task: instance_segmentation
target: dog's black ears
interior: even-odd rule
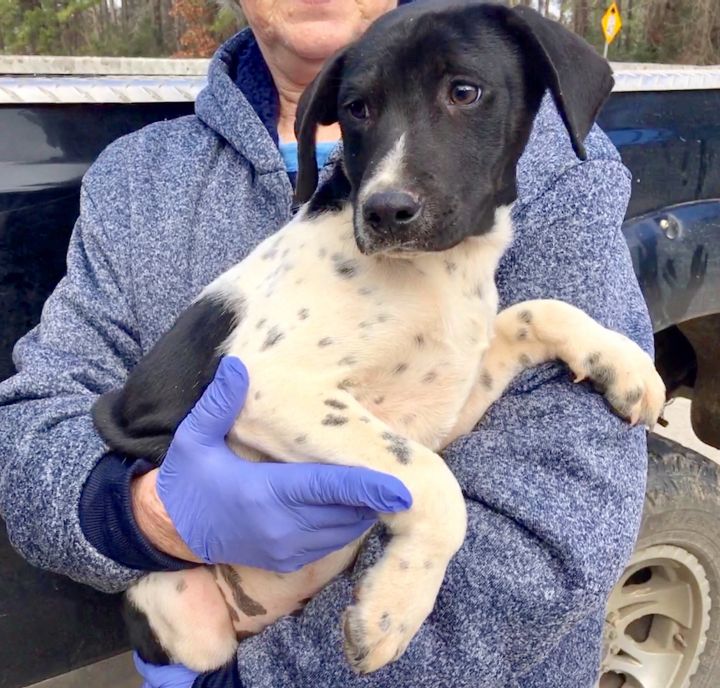
[[[528,41],[532,50],[537,54],[542,74],[570,135],[574,151],[581,160],[587,159],[583,143],[600,109],[612,90],[614,83],[610,66],[587,42],[558,23],[543,17],[537,12],[526,6],[516,6],[511,11],[513,28],[519,31],[522,38]]]
[[[295,123],[295,132],[298,144],[298,171],[296,183],[295,203],[303,203],[309,200],[317,187],[318,175],[316,156],[316,134],[318,125],[328,125],[338,121],[338,95],[345,55],[344,50],[336,54],[326,62],[321,71],[305,90],[299,100]]]

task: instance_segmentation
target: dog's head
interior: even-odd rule
[[[316,188],[315,136],[318,125],[340,121],[344,146],[344,168],[351,186],[356,242],[363,253],[393,253],[446,250],[469,236],[485,233],[493,226],[496,208],[512,203],[516,197],[516,166],[525,146],[544,92],[549,89],[567,128],[573,148],[580,159],[585,157],[583,141],[613,84],[610,67],[583,39],[526,7],[511,8],[479,2],[424,0],[388,13],[375,22],[359,40],[332,58],[304,93],[299,106],[296,127],[299,145],[299,170],[296,195],[300,203],[308,200]]]

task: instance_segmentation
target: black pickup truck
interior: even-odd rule
[[[617,146],[633,177],[633,193],[623,229],[655,329],[656,361],[671,397],[692,398],[691,415],[694,432],[704,442],[720,449],[720,68],[677,68],[642,65],[616,65],[617,87],[598,120]],[[194,61],[0,58],[0,381],[13,373],[11,350],[16,340],[38,322],[43,302],[64,273],[66,244],[77,216],[80,178],[103,148],[118,137],[154,121],[192,113],[194,97],[203,84],[204,62]],[[635,554],[609,600],[600,688],[714,688],[720,684],[720,467],[703,455],[656,435],[651,435],[644,519]],[[106,661],[128,650],[118,612],[118,600],[52,574],[31,568],[13,551],[2,528],[0,535],[0,688],[49,687],[138,685],[136,680],[112,676],[119,662]],[[79,667],[108,667],[91,675]]]

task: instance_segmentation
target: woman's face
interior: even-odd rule
[[[283,49],[294,54],[299,58],[310,61],[322,61],[361,35],[371,22],[397,5],[397,0],[241,0],[242,9],[256,37],[270,50]]]

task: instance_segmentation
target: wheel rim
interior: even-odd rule
[[[637,550],[609,598],[604,633],[604,656],[598,688],[687,688],[691,677],[697,670],[700,657],[704,649],[710,620],[709,614],[711,605],[709,584],[703,567],[696,557],[680,547],[665,545]]]

